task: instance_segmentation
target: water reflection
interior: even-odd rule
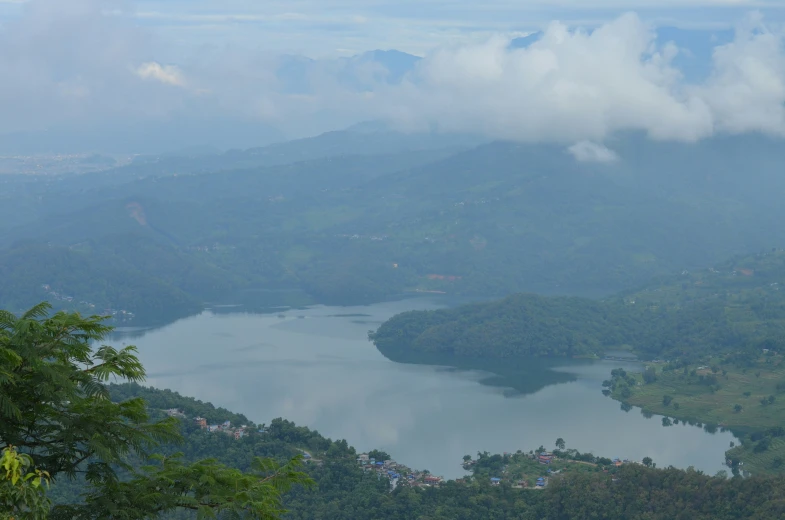
[[[724,452],[733,436],[725,432],[709,434],[700,428],[680,424],[663,429],[660,418],[645,419],[640,413],[624,413],[616,402],[601,395],[601,383],[620,362],[595,362],[573,361],[563,364],[540,360],[523,360],[513,363],[479,365],[483,371],[465,369],[471,365],[423,358],[416,364],[400,364],[384,358],[366,338],[369,325],[360,321],[381,321],[402,310],[437,308],[440,303],[426,300],[413,300],[350,308],[318,307],[267,314],[201,314],[162,328],[116,336],[117,341],[136,343],[149,374],[148,384],[174,390],[241,412],[260,423],[282,416],[336,438],[345,438],[359,449],[381,448],[391,453],[401,462],[453,478],[463,473],[459,463],[463,455],[483,451],[498,452],[534,449],[541,445],[551,447],[557,437],[563,437],[570,447],[607,456],[639,460],[648,455],[660,466],[695,467],[713,474],[722,467]],[[366,314],[362,320],[347,315]]]

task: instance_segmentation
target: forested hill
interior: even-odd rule
[[[781,167],[785,154],[781,144],[761,137],[714,138],[695,144],[657,143],[626,135],[608,143],[618,154],[618,161],[603,164],[579,161],[560,146],[498,142],[478,145],[476,141],[446,136],[346,132],[265,148],[210,156],[148,158],[119,169],[80,176],[4,176],[0,181],[0,259],[4,277],[16,280],[0,286],[0,304],[18,312],[46,296],[41,286],[97,307],[132,311],[139,320],[146,308],[170,309],[180,316],[207,302],[237,303],[237,291],[290,291],[304,296],[303,303],[357,304],[433,290],[460,297],[499,298],[515,292],[600,297],[639,286],[653,277],[708,266],[733,255],[785,243],[785,229],[775,224],[785,219]],[[56,300],[57,305],[88,311]]]
[[[179,409],[187,415],[182,421],[184,443],[167,449],[180,451],[190,460],[212,457],[234,467],[246,470],[254,456],[266,456],[284,460],[306,449],[318,460],[306,464],[307,471],[317,484],[312,489],[296,488],[284,497],[284,506],[290,511],[282,518],[296,520],[453,520],[458,518],[466,520],[563,520],[579,518],[603,518],[609,520],[669,520],[676,519],[705,520],[780,519],[785,513],[785,501],[779,492],[785,485],[785,477],[720,478],[707,476],[695,471],[649,468],[639,464],[627,464],[609,473],[585,463],[568,465],[562,476],[551,476],[544,490],[514,489],[512,475],[519,472],[516,465],[523,455],[483,455],[470,476],[460,481],[449,481],[437,486],[414,487],[401,483],[392,493],[387,478],[378,478],[375,473],[362,470],[356,460],[356,452],[343,441],[329,441],[316,432],[277,418],[260,433],[255,431],[238,440],[220,432],[211,433],[194,426],[190,413],[205,417],[210,423],[228,420],[235,424],[247,423],[247,417],[172,392],[133,385],[111,385],[112,398],[120,400],[135,396],[144,397],[152,410]],[[78,492],[78,487],[64,487],[56,483],[51,493],[62,500],[68,492]],[[528,463],[530,476],[542,473],[545,468],[537,463]],[[500,485],[492,485],[489,477],[503,477]],[[163,518],[187,518],[181,515],[170,515]]]
[[[694,272],[685,271],[636,291],[632,291],[599,301],[582,298],[547,297],[528,294],[513,295],[502,300],[434,311],[410,311],[393,317],[369,335],[381,352],[392,358],[400,358],[414,352],[432,352],[472,357],[557,356],[595,356],[614,348],[630,348],[647,358],[678,358],[693,360],[710,353],[758,347],[762,344],[785,347],[785,280],[785,252],[774,250],[767,253],[743,257]]]

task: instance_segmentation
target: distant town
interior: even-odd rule
[[[194,423],[202,429],[206,430],[211,433],[221,433],[232,436],[236,440],[243,438],[252,428],[248,425],[233,426],[229,420],[219,424],[208,424],[207,419],[198,416],[193,419]],[[178,409],[168,409],[164,411],[168,416],[183,419],[187,418],[185,413]],[[261,433],[266,432],[262,427],[257,430]]]
[[[46,293],[50,300],[68,303],[75,305],[80,305],[87,309],[94,310],[97,308],[96,304],[83,300],[77,300],[72,296],[64,294],[55,290],[48,284],[42,284],[41,287]],[[126,323],[131,321],[135,318],[135,314],[130,311],[122,309],[116,309],[109,307],[97,312],[107,316],[111,316],[118,322]]]

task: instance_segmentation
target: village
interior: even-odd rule
[[[574,450],[551,452],[545,451],[542,447],[537,451],[509,453],[499,455],[479,454],[478,459],[472,459],[467,455],[461,463],[462,468],[473,473],[472,477],[455,479],[456,484],[465,484],[470,481],[486,481],[492,486],[508,485],[515,489],[526,489],[541,490],[546,488],[552,478],[563,473],[576,472],[599,472],[608,473],[612,482],[617,482],[616,469],[626,464],[637,464],[631,460],[596,458],[589,456],[592,460],[587,460]],[[427,471],[414,470],[391,459],[383,452],[373,451],[357,455],[356,461],[363,471],[388,480],[392,491],[399,486],[418,488],[440,487],[446,480]],[[196,417],[192,419],[196,426],[211,433],[222,433],[230,436],[237,440],[241,439],[254,429],[260,433],[265,433],[264,428],[248,425],[233,426],[229,420],[219,424],[209,424],[205,417]],[[163,410],[169,416],[183,419],[187,418],[184,412],[176,408]],[[306,462],[323,463],[304,450],[299,450]],[[384,457],[386,460],[377,460],[376,457]]]
[[[76,302],[73,296],[62,294],[54,289],[48,284],[42,284],[41,287],[52,300],[81,305],[92,310],[96,308],[95,304],[84,300]],[[103,315],[110,316],[115,320],[121,322],[129,322],[136,316],[133,312],[125,310],[119,310],[111,308],[107,308],[103,310]]]
[[[357,461],[362,467],[364,471],[374,473],[380,478],[389,478],[392,489],[402,484],[412,487],[439,487],[444,481],[443,477],[433,475],[426,471],[421,471],[413,470],[406,466],[398,463],[393,460],[378,461],[367,453],[363,453],[358,456]]]
[[[243,438],[249,432],[251,427],[247,425],[233,426],[228,420],[220,424],[208,424],[207,419],[202,417],[197,416],[193,420],[198,427],[211,433],[223,433],[231,436],[236,440]],[[186,415],[180,410],[175,408],[164,410],[167,416],[185,419]],[[265,433],[264,429],[258,429],[259,433]]]
[[[615,475],[616,469],[626,464],[632,464],[632,461],[619,459],[598,459],[590,461],[572,457],[571,451],[561,451],[557,454],[541,450],[525,453],[521,451],[511,454],[496,455],[480,454],[479,459],[472,459],[466,456],[460,465],[466,470],[472,470],[475,479],[487,479],[492,486],[499,486],[505,483],[516,489],[530,489],[539,490],[547,487],[551,478],[563,473],[572,472],[601,472],[609,474],[613,482],[619,481]]]

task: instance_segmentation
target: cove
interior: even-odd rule
[[[148,373],[147,385],[166,388],[240,412],[262,424],[279,416],[312,428],[333,439],[344,438],[359,450],[384,449],[400,462],[453,479],[465,474],[459,464],[463,455],[485,451],[497,453],[536,449],[540,444],[551,449],[557,437],[565,438],[568,447],[612,458],[639,460],[649,455],[659,466],[692,467],[712,474],[723,468],[724,454],[734,437],[730,432],[711,433],[690,425],[662,426],[661,417],[645,418],[637,408],[625,413],[616,402],[601,395],[601,383],[615,367],[634,368],[617,361],[521,360],[515,363],[486,362],[482,371],[462,369],[462,363],[477,367],[476,361],[419,358],[402,363],[385,358],[367,339],[367,333],[398,312],[442,307],[441,302],[425,299],[414,299],[352,307],[317,306],[258,314],[239,312],[240,308],[214,309],[156,329],[118,330],[111,341],[116,345],[135,344]]]

